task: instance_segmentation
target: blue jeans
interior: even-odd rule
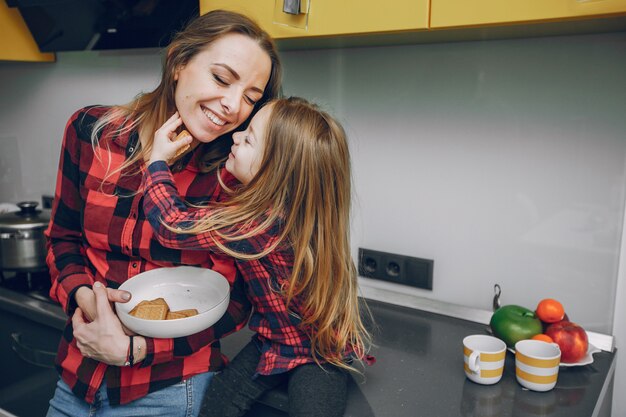
[[[151,393],[143,397],[124,405],[110,405],[107,397],[106,385],[104,381],[97,391],[94,404],[89,404],[82,399],[75,396],[67,384],[59,380],[54,396],[50,402],[50,407],[46,417],[135,417],[148,416],[177,417],[194,417],[198,416],[203,396],[214,373],[210,372],[197,375],[182,382]]]

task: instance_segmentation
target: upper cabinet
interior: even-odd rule
[[[384,1],[362,0],[216,0],[200,0],[200,13],[204,14],[214,9],[224,9],[239,12],[253,18],[277,40],[283,39],[309,37],[320,37],[340,35],[365,34],[406,31],[424,30],[428,28],[429,5],[430,0],[390,0]],[[298,14],[285,13],[282,8],[300,3],[300,9]]]
[[[601,17],[616,14],[622,14],[626,12],[626,0],[484,0],[431,0],[430,28],[442,28],[493,25],[520,23],[527,23],[584,18]]]
[[[43,61],[50,62],[55,60],[55,55],[51,53],[41,53],[30,32],[16,8],[9,8],[4,0],[0,0],[0,60],[11,61]]]
[[[385,45],[389,44],[484,39],[491,37],[518,37],[527,35],[589,33],[596,31],[626,30],[626,0],[377,0],[199,0],[201,14],[218,9],[232,10],[253,17],[284,48]],[[54,61],[55,57],[53,53],[41,53],[17,9],[8,7],[5,0],[0,0],[0,60],[25,61]]]
[[[626,30],[626,0],[389,0],[385,1],[363,0],[200,0],[200,13],[204,14],[212,10],[221,9],[236,11],[252,17],[279,42],[280,47],[305,47],[358,46],[488,39],[497,39],[529,36],[577,34]],[[294,5],[300,3],[298,15],[286,13],[283,9]]]

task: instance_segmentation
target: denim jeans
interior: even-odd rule
[[[200,417],[239,417],[244,415],[264,392],[287,382],[289,413],[290,417],[343,417],[347,401],[348,371],[326,363],[321,367],[315,363],[301,365],[286,373],[266,376],[262,375],[254,376],[261,355],[253,340],[248,345],[243,348],[226,368],[212,379],[201,407]]]
[[[197,375],[182,382],[151,393],[127,404],[119,405],[109,405],[106,387],[104,380],[97,392],[94,404],[90,404],[75,396],[67,384],[59,380],[54,396],[50,402],[50,407],[46,417],[140,417],[144,416],[181,417],[194,417],[198,416],[203,396],[214,373],[210,372]]]

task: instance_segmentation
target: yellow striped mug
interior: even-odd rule
[[[471,335],[463,338],[464,358],[464,367],[467,378],[476,383],[487,385],[495,384],[501,379],[503,372],[506,353],[506,344],[501,340],[495,337],[486,335]]]
[[[524,387],[530,390],[537,391],[548,391],[554,388],[556,384],[558,376],[560,362],[561,352],[557,344],[536,340],[522,340],[515,344],[516,377],[518,382]]]

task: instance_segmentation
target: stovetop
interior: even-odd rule
[[[47,271],[33,272],[22,272],[2,271],[0,274],[0,288],[4,288],[18,293],[23,294],[35,299],[43,301],[52,302],[49,297],[49,293],[51,285],[49,273]]]

